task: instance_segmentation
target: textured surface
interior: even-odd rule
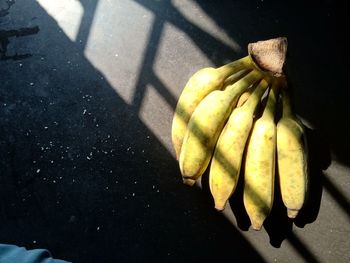
[[[262,1],[219,1],[149,0],[64,0],[59,1],[39,0],[0,1],[0,242],[50,250],[54,257],[77,262],[205,262],[209,260],[239,262],[349,262],[350,230],[349,220],[350,166],[348,133],[349,93],[345,80],[348,64],[343,57],[346,35],[341,26],[345,20],[342,10],[330,1],[299,5],[296,1],[275,5]],[[308,206],[293,225],[287,218],[281,204],[277,202],[262,232],[247,231],[247,216],[243,211],[242,193],[238,191],[231,200],[232,213],[228,208],[223,215],[215,211],[208,191],[207,174],[202,181],[203,189],[183,186],[171,145],[170,126],[176,102],[188,78],[198,69],[209,66],[217,66],[246,55],[247,43],[285,35],[288,39],[287,74],[292,84],[296,113],[315,130],[308,130],[312,166],[311,191]]]

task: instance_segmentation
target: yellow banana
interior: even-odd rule
[[[260,101],[261,97],[268,86],[268,84],[263,78],[249,98],[241,107],[234,109],[220,135],[216,145],[209,173],[209,184],[211,192],[215,202],[215,208],[218,210],[223,210],[227,201],[234,191],[236,187],[241,165],[244,150],[253,122],[253,115],[257,106]]]
[[[304,203],[307,191],[308,174],[307,159],[307,144],[303,125],[299,119],[293,114],[289,96],[284,88],[282,92],[283,110],[283,114],[277,125],[277,158],[278,170],[282,199],[287,209],[287,214],[289,218],[295,218],[302,207]]]
[[[198,71],[189,79],[180,96],[176,107],[172,125],[172,141],[176,154],[176,158],[178,159],[183,140],[190,117],[201,100],[214,90],[218,90],[222,88],[225,80],[231,75],[243,69],[252,68],[252,62],[250,56],[247,56],[243,58],[230,63],[218,68],[205,68]]]
[[[191,185],[204,173],[208,165],[218,137],[233,108],[236,104],[239,97],[247,88],[261,79],[261,73],[255,70],[253,70],[237,82],[232,85],[228,86],[224,91],[218,90],[212,92],[202,100],[190,118],[180,153],[179,162],[181,172],[184,179],[184,183]]]
[[[236,107],[241,107],[248,99],[251,94],[252,94],[253,90],[254,89],[250,89],[246,91],[240,96],[238,101]]]
[[[268,100],[262,115],[259,119],[255,121],[247,146],[244,173],[244,192],[243,197],[244,205],[254,230],[260,230],[266,218],[269,214],[272,208],[274,197],[274,187],[276,143],[276,126],[274,118],[276,99],[278,91],[278,84],[274,82],[268,96]]]

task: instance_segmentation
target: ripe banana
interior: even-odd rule
[[[217,90],[212,92],[201,101],[190,118],[181,149],[179,160],[180,170],[184,179],[184,183],[191,185],[204,173],[209,163],[217,139],[221,132],[223,127],[233,108],[236,104],[239,97],[243,92],[253,84],[260,80],[262,76],[260,72],[253,70],[237,82],[232,85],[228,86],[225,90],[221,91]]]
[[[307,191],[308,176],[307,157],[307,148],[306,137],[304,133],[304,128],[302,123],[292,112],[290,99],[285,88],[282,92],[283,114],[277,125],[277,162],[281,193],[283,202],[287,209],[287,214],[289,218],[295,218],[302,207],[304,203]]]
[[[243,105],[248,99],[252,93],[253,91],[252,87],[251,89],[248,90],[243,93],[240,97],[237,103],[236,107],[239,107]]]
[[[276,143],[276,125],[274,120],[274,116],[277,94],[278,96],[278,84],[275,82],[270,90],[265,108],[261,117],[255,121],[248,143],[246,154],[244,174],[244,192],[243,197],[244,205],[254,230],[260,230],[266,218],[269,214],[272,208],[274,196],[274,187]]]
[[[216,210],[223,210],[227,201],[234,191],[236,187],[241,165],[243,153],[253,122],[253,115],[258,104],[263,94],[268,86],[268,84],[263,78],[249,98],[241,107],[234,109],[221,133],[216,146],[210,168],[209,177],[209,182],[210,190],[214,199]]]
[[[225,80],[231,75],[243,69],[252,68],[252,61],[250,55],[230,63],[218,68],[205,68],[198,71],[189,79],[180,96],[176,107],[172,125],[172,141],[175,151],[177,160],[179,157],[180,151],[189,120],[195,109],[202,99],[214,90],[218,90],[222,88]]]

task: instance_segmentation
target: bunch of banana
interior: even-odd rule
[[[262,70],[251,55],[217,68],[206,68],[198,71],[188,81],[180,97],[176,108],[172,126],[172,139],[184,184],[192,186],[209,168],[209,187],[217,210],[223,210],[227,202],[236,189],[240,174],[243,175],[243,202],[254,230],[260,230],[265,220],[269,215],[273,205],[275,181],[275,170],[278,169],[278,173],[282,198],[287,210],[288,217],[294,218],[303,206],[307,192],[307,148],[302,124],[292,112],[291,105],[284,79]],[[276,111],[278,102],[282,96],[283,114],[276,126]],[[269,56],[262,52],[264,60]],[[262,103],[265,98],[267,104]]]

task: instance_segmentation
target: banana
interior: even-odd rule
[[[248,99],[251,94],[252,94],[253,90],[254,89],[250,89],[246,91],[240,96],[238,101],[236,107],[241,107]]]
[[[234,109],[219,137],[214,153],[210,168],[209,177],[209,184],[211,193],[214,199],[216,210],[223,210],[227,201],[234,191],[236,187],[241,165],[244,148],[253,123],[253,115],[258,104],[263,94],[268,86],[268,84],[263,78],[249,98],[241,107]]]
[[[201,100],[214,90],[218,90],[222,88],[225,80],[231,75],[243,69],[252,68],[252,61],[250,55],[218,68],[205,68],[198,71],[189,79],[180,96],[176,108],[172,123],[172,141],[177,160],[179,158],[180,150],[190,117]]]
[[[274,118],[276,99],[278,92],[278,84],[274,82],[268,96],[268,100],[262,115],[259,119],[255,121],[247,146],[244,171],[244,188],[243,197],[244,205],[254,230],[260,230],[265,220],[269,214],[272,208],[274,197],[274,187],[276,143],[276,126]]]
[[[224,91],[218,90],[212,92],[202,100],[190,118],[180,153],[179,160],[180,170],[186,184],[191,185],[204,173],[209,163],[216,142],[219,135],[233,108],[236,104],[239,97],[243,92],[253,84],[260,80],[262,76],[260,72],[253,70],[237,82],[229,86]]]
[[[277,162],[281,193],[283,202],[287,209],[287,214],[289,218],[295,218],[302,207],[304,203],[307,191],[308,176],[307,153],[307,147],[306,138],[303,125],[299,119],[293,114],[290,99],[285,88],[282,92],[283,114],[277,125]]]

